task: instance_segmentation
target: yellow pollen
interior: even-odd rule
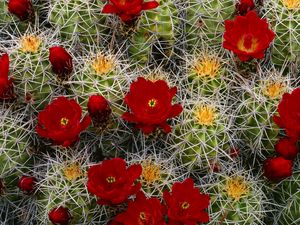
[[[197,107],[199,108],[195,111],[195,114],[196,120],[199,125],[204,125],[209,126],[213,125],[214,122],[217,116],[217,114],[215,108],[212,106],[204,105],[204,106]]]
[[[116,182],[116,181],[115,177],[109,176],[111,177],[107,177],[106,179],[107,183],[111,183],[109,184]]]
[[[141,219],[139,220],[146,221],[146,216],[145,212],[140,212],[139,218]]]
[[[190,206],[191,205],[187,202],[183,202],[181,205],[181,208],[184,209],[188,209]]]
[[[101,75],[106,74],[112,71],[114,67],[114,62],[112,58],[105,56],[99,53],[92,63],[92,67],[96,73],[96,74]]]
[[[62,117],[64,118],[61,118],[60,123],[62,126],[66,126],[69,122],[69,119],[65,118],[67,117]]]
[[[245,37],[243,37],[238,41],[237,46],[237,48],[241,51],[245,52],[250,53],[254,52],[257,48],[258,44],[258,40],[256,38],[252,38],[251,41],[251,47],[250,45],[248,49],[245,45]]]
[[[273,82],[275,83],[270,83],[266,85],[265,89],[263,90],[265,95],[271,98],[272,99],[280,98],[282,96],[286,89],[284,84],[280,82]]]
[[[219,73],[221,66],[221,65],[218,59],[217,58],[209,57],[205,57],[201,59],[200,59],[196,62],[194,66],[194,70],[199,77],[203,78],[207,77],[211,78],[215,78]]]
[[[38,37],[33,35],[30,35],[22,37],[21,41],[20,42],[20,46],[21,44],[20,50],[25,53],[37,53],[41,43],[41,39]]]
[[[300,0],[282,0],[283,5],[287,8],[291,10],[293,9],[297,9],[300,8]]]
[[[237,177],[233,178],[229,178],[226,183],[226,189],[227,195],[234,199],[235,201],[239,201],[240,197],[241,198],[249,192],[249,187],[248,187],[246,182],[241,178],[240,177]]]
[[[152,99],[148,101],[148,106],[152,108],[154,108],[156,106],[157,102],[157,100],[156,99]]]
[[[82,175],[83,177],[83,173],[81,169],[79,164],[75,163],[70,165],[66,167],[65,167],[63,171],[66,179],[70,181],[74,181],[81,177]]]
[[[142,163],[142,172],[141,179],[145,181],[147,185],[152,184],[161,179],[161,173],[160,166],[150,161],[145,161],[147,162]]]

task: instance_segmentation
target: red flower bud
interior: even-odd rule
[[[0,100],[13,99],[15,96],[13,88],[13,82],[12,84],[13,79],[12,78],[8,79],[9,71],[9,58],[8,54],[3,54],[0,58]]]
[[[52,47],[48,50],[50,51],[49,59],[52,65],[53,72],[59,75],[67,75],[71,73],[73,69],[72,57],[70,55],[63,47],[55,46],[56,47]]]
[[[280,156],[273,158],[269,158],[265,160],[264,165],[264,174],[269,180],[274,181],[279,181],[288,177],[292,175],[292,161],[290,160],[288,160]]]
[[[237,13],[240,15],[244,15],[248,12],[254,9],[255,8],[255,4],[253,0],[240,0],[239,3],[236,4]]]
[[[25,193],[32,193],[34,191],[36,182],[36,178],[27,176],[22,176],[19,181],[18,183],[18,187]]]
[[[68,208],[66,208],[62,206],[55,208],[50,211],[48,215],[51,222],[55,225],[68,225],[71,219],[71,215]]]
[[[13,14],[19,18],[22,21],[26,20],[34,16],[34,12],[32,4],[30,0],[9,0],[8,3],[8,8],[9,12]]]
[[[276,152],[280,155],[286,159],[292,160],[296,158],[299,151],[297,147],[297,143],[295,140],[288,138],[282,138],[275,146]]]

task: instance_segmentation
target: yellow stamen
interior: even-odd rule
[[[214,122],[217,116],[216,110],[215,107],[206,105],[204,105],[199,107],[198,107],[195,113],[196,120],[199,125],[204,125],[209,126],[213,125]]]
[[[112,183],[116,182],[116,181],[115,177],[109,176],[111,177],[107,177],[106,180],[107,182],[111,184]]]
[[[254,52],[257,48],[258,44],[258,40],[255,38],[251,38],[250,42],[251,42],[249,46],[246,45],[250,43],[247,43],[245,42],[250,40],[245,40],[246,38],[245,36],[243,37],[238,41],[237,48],[242,51],[249,53],[250,53]]]
[[[140,220],[145,221],[146,221],[146,214],[144,212],[140,212],[140,216],[139,214]]]
[[[114,67],[114,60],[110,57],[106,56],[102,54],[98,54],[97,56],[92,63],[92,67],[96,73],[96,74],[101,75],[106,74],[112,71]]]
[[[152,108],[154,108],[156,106],[157,102],[157,100],[153,98],[154,99],[149,100],[148,102],[148,106]]]
[[[83,173],[79,164],[75,163],[70,165],[66,167],[65,167],[63,171],[66,179],[70,181],[74,181],[81,177],[82,175],[83,177]]]
[[[23,36],[20,42],[20,50],[25,53],[37,53],[41,43],[41,39],[39,37],[32,35],[26,35],[28,36]]]
[[[159,180],[160,180],[161,176],[161,171],[160,166],[150,161],[145,161],[147,162],[142,163],[142,168],[143,168],[141,177],[143,181],[145,181],[147,185],[152,184]]]
[[[193,67],[194,70],[199,77],[203,78],[207,77],[212,78],[214,78],[219,74],[221,66],[220,62],[218,58],[210,57],[205,56],[205,57],[202,58],[197,60]]]
[[[66,126],[69,122],[69,119],[65,118],[67,117],[62,117],[64,118],[61,118],[60,123],[62,126]]]
[[[284,93],[286,89],[284,83],[280,82],[270,82],[268,83],[267,83],[263,91],[265,95],[272,99],[274,99],[281,98]]]
[[[234,178],[229,178],[226,183],[226,188],[227,195],[234,199],[236,201],[238,201],[243,197],[249,192],[249,188],[246,182],[240,177],[236,177]]]
[[[190,206],[191,205],[187,202],[183,202],[181,205],[181,208],[184,209],[188,209]]]
[[[283,5],[287,8],[291,10],[293,9],[297,9],[300,8],[300,0],[282,0]]]

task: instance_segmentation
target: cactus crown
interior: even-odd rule
[[[300,7],[300,1],[298,0],[282,0],[283,5],[290,10],[292,10],[299,9]]]
[[[143,169],[141,177],[142,179],[147,185],[152,184],[159,180],[160,180],[161,176],[161,172],[160,165],[156,164],[156,163],[149,160],[145,160],[142,164],[142,167]]]
[[[106,74],[110,72],[114,69],[115,64],[114,60],[112,56],[108,56],[102,53],[98,53],[97,55],[92,62],[92,67],[96,73],[96,74],[101,75]]]
[[[201,105],[197,107],[195,111],[195,117],[196,121],[199,125],[212,126],[217,116],[216,110],[214,106],[208,105]]]
[[[231,177],[227,179],[225,189],[228,196],[232,198],[236,201],[238,201],[249,192],[249,188],[246,182],[240,177]]]
[[[66,166],[63,171],[64,173],[65,178],[70,181],[74,181],[83,176],[83,173],[79,164],[77,163],[73,163],[71,164]]]
[[[205,55],[201,57],[197,58],[193,64],[193,69],[197,75],[201,78],[210,78],[212,79],[216,77],[219,73],[221,65],[220,61],[217,57],[206,55]]]
[[[42,41],[38,36],[34,35],[25,35],[21,38],[20,43],[20,50],[25,53],[37,53]]]

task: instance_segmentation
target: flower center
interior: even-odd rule
[[[156,106],[157,102],[157,100],[153,98],[152,100],[151,98],[148,102],[148,106],[152,108],[154,108]]]
[[[226,188],[227,195],[234,199],[236,201],[237,201],[242,197],[249,192],[249,188],[247,184],[242,178],[238,177],[234,178],[231,178],[227,180],[226,184]]]
[[[283,5],[287,8],[290,9],[296,9],[300,8],[300,1],[298,0],[282,0]]]
[[[106,74],[113,70],[114,66],[114,62],[112,58],[105,56],[99,53],[92,63],[92,67],[96,73],[97,74],[99,75]]]
[[[69,119],[65,118],[67,117],[62,117],[64,118],[61,118],[60,123],[62,126],[66,126],[69,122]]]
[[[250,53],[254,52],[257,48],[258,44],[258,40],[255,38],[250,34],[246,34],[239,40],[237,45],[238,49],[245,52]]]
[[[25,53],[37,53],[37,52],[39,48],[41,43],[41,39],[38,37],[33,35],[30,35],[22,37],[21,41],[20,42],[20,46],[21,44],[20,50]]]
[[[218,59],[216,58],[209,57],[205,57],[201,59],[200,59],[195,63],[194,68],[195,71],[199,77],[204,78],[204,77],[215,78],[218,74],[220,70],[221,65]]]
[[[141,221],[145,222],[146,220],[146,216],[145,212],[140,212],[139,217]]]
[[[181,205],[181,208],[185,210],[189,208],[190,206],[191,205],[187,202],[183,202]]]
[[[79,164],[75,163],[73,164],[72,164],[64,168],[64,172],[63,170],[65,176],[67,180],[71,181],[75,181],[76,180],[83,175],[83,173],[81,169]]]
[[[160,166],[155,164],[150,161],[148,161],[142,164],[143,171],[142,169],[142,176],[141,176],[144,181],[149,185],[150,184],[152,184],[161,178],[161,173]]]
[[[112,176],[110,176],[106,178],[107,183],[111,183],[109,184],[114,183],[116,182],[116,178]]]
[[[209,126],[213,125],[214,122],[217,116],[217,114],[215,108],[212,106],[208,106],[204,105],[206,106],[201,106],[196,110],[195,114],[196,120],[199,125],[204,125]]]
[[[283,94],[285,91],[285,85],[283,83],[279,82],[273,82],[275,83],[271,83],[267,84],[264,90],[264,94],[272,99],[280,98]]]

